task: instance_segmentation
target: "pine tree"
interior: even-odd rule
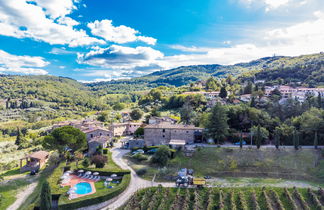
[[[316,130],[314,140],[314,148],[317,149],[318,149],[318,135]]]
[[[279,149],[280,143],[280,137],[277,131],[275,134],[275,145],[276,149]]]
[[[219,96],[219,97],[224,98],[228,97],[227,96],[227,92],[225,86],[223,86],[220,91]]]
[[[261,128],[259,124],[257,128],[256,139],[256,143],[258,150],[261,146],[261,138],[262,140],[261,133]]]
[[[45,181],[42,186],[41,193],[40,206],[40,210],[50,210],[52,205],[52,203],[51,190],[48,182],[46,181]]]

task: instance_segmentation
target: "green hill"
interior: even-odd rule
[[[233,65],[219,65],[215,64],[211,65],[202,65],[184,66],[173,69],[155,72],[144,76],[127,80],[115,80],[107,82],[92,83],[87,85],[93,90],[98,91],[103,94],[105,93],[120,92],[119,93],[145,89],[164,85],[169,86],[167,85],[180,86],[189,84],[192,82],[206,79],[211,76],[222,78],[230,74],[234,76],[242,75],[247,77],[259,72],[275,70],[279,72],[285,69],[294,69],[301,66],[307,70],[308,68],[307,74],[312,75],[319,74],[319,66],[324,60],[324,53],[318,53],[320,54],[305,55],[294,57],[287,57],[281,56],[267,57],[245,63],[241,63]],[[314,79],[308,78],[309,81]],[[317,78],[316,81],[321,78]]]

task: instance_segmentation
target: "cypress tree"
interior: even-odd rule
[[[40,206],[40,210],[50,210],[52,205],[52,203],[51,190],[48,182],[46,181],[45,181],[42,186],[41,193]]]
[[[250,104],[250,107],[255,107],[255,98],[256,97],[252,96]]]
[[[322,104],[321,93],[318,93],[317,104],[318,102],[318,108],[322,108]]]
[[[257,129],[256,140],[257,148],[258,150],[261,146],[261,129],[260,125],[258,125]]]
[[[228,97],[227,96],[227,92],[225,86],[223,86],[220,91],[219,96],[219,97],[224,98]]]
[[[242,132],[240,135],[240,147],[242,150],[243,145],[243,141]]]
[[[22,142],[22,137],[23,139],[22,134],[22,133],[19,127],[17,127],[17,137],[16,138],[15,145],[20,146]]]
[[[279,132],[275,132],[275,137],[274,135],[275,139],[275,145],[276,149],[279,149],[280,143],[280,137],[278,133]]]
[[[317,149],[318,149],[318,136],[317,131],[315,131],[314,144],[314,148]]]
[[[293,134],[293,141],[295,150],[298,150],[299,148],[299,135],[297,131],[295,130]]]

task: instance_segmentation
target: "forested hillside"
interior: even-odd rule
[[[204,65],[184,66],[169,70],[155,72],[145,76],[126,80],[119,80],[107,82],[94,83],[86,84],[93,90],[98,91],[102,94],[109,93],[123,93],[135,90],[141,90],[161,86],[169,86],[167,85],[180,86],[189,84],[192,82],[206,79],[211,76],[223,78],[230,74],[234,76],[241,75],[244,77],[248,77],[252,76],[256,73],[262,71],[262,74],[259,74],[260,78],[265,79],[269,76],[271,79],[279,77],[281,75],[274,75],[278,72],[282,72],[284,73],[291,70],[298,71],[298,69],[302,69],[304,77],[300,77],[300,81],[311,82],[312,85],[317,85],[324,79],[321,77],[323,70],[321,70],[324,58],[324,53],[318,53],[320,54],[305,55],[294,57],[275,56],[263,58],[246,63],[241,63],[233,65]],[[294,79],[296,75],[289,72],[285,75],[285,79]]]

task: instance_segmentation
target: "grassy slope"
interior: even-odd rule
[[[0,184],[0,194],[2,197],[0,203],[0,209],[4,209],[8,208],[11,204],[13,204],[16,199],[16,195],[18,194],[19,190],[28,185],[29,183],[22,179],[20,179],[18,180],[12,181],[6,184]]]
[[[178,154],[175,159],[172,159],[165,170],[159,170],[148,165],[148,162],[137,163],[132,166],[136,169],[145,167],[149,170],[143,177],[150,180],[154,174],[157,173],[157,179],[164,180],[167,175],[175,176],[177,172],[180,168],[193,168],[196,176],[201,176],[210,175],[216,177],[224,177],[228,176],[239,177],[268,177],[292,179],[315,180],[314,174],[319,168],[313,167],[319,155],[319,151],[308,149],[296,151],[291,149],[282,150],[278,151],[274,149],[262,149],[258,150],[252,149],[245,149],[207,148],[201,148],[194,153],[193,157],[186,157],[181,153]]]

